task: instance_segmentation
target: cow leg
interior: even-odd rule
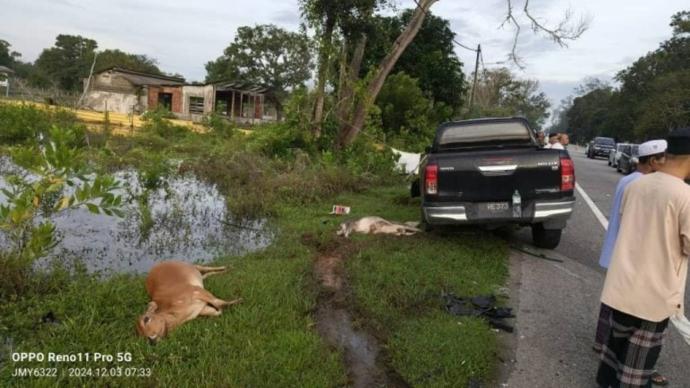
[[[200,300],[210,305],[218,310],[222,309],[223,307],[233,305],[241,302],[242,300],[241,298],[231,301],[226,301],[218,298],[208,291],[200,287],[196,287],[195,293],[195,297]]]
[[[210,305],[206,305],[201,311],[198,315],[207,316],[219,316],[223,313],[222,312],[221,310],[217,309]]]
[[[197,265],[195,265],[195,268],[201,273],[202,277],[202,279],[204,279],[208,276],[224,272],[227,270],[225,266],[213,267]]]

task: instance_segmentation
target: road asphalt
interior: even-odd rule
[[[540,250],[529,245],[531,241],[529,229],[522,230],[513,237],[513,244],[521,245],[532,251],[542,253],[561,262],[544,260],[515,250],[511,256],[510,303],[516,312],[516,332],[512,336],[502,335],[502,340],[514,351],[502,356],[503,364],[497,385],[503,387],[596,387],[595,378],[599,360],[592,349],[605,271],[599,267],[598,260],[605,230],[580,195],[576,193],[577,206],[556,250]],[[571,147],[570,152],[575,162],[577,181],[601,212],[608,217],[616,184],[623,175],[607,165],[606,159],[587,160],[580,148]],[[690,347],[682,339],[674,327],[670,324],[657,368],[670,380],[670,387],[690,387],[690,373],[686,369],[690,364]],[[690,296],[686,290],[686,311],[690,312],[689,306]]]

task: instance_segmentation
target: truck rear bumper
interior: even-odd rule
[[[482,203],[463,203],[441,204],[425,203],[422,207],[423,215],[427,223],[431,225],[479,224],[513,223],[518,224],[526,224],[556,221],[558,223],[565,223],[573,211],[575,200],[573,197],[557,200],[542,200],[534,201],[522,207],[521,217],[510,217],[503,214],[499,214],[494,217],[490,216],[477,216],[478,212],[474,209]]]

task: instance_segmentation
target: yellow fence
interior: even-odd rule
[[[90,125],[93,129],[98,129],[97,126],[105,124],[106,120],[106,113],[94,111],[52,106],[46,104],[19,100],[0,99],[0,103],[5,103],[17,105],[28,105],[47,110],[64,109],[75,113],[79,120]],[[113,112],[108,112],[107,117],[114,133],[121,134],[130,134],[135,130],[143,125],[144,121],[140,115],[130,115]],[[170,119],[173,124],[187,127],[191,130],[197,132],[206,132],[207,129],[203,126],[186,120]]]

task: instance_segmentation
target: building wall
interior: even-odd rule
[[[171,109],[172,113],[176,113],[180,114],[183,113],[182,106],[182,86],[148,86],[148,92],[147,109],[155,109],[158,105],[158,93],[168,93],[172,94],[172,104]]]
[[[176,116],[183,119],[199,122],[202,120],[204,115],[213,112],[214,96],[214,87],[211,85],[184,85],[182,88],[182,106],[181,113],[177,114]],[[190,97],[200,97],[204,99],[203,114],[192,114],[190,111]]]
[[[126,114],[137,113],[143,110],[136,94],[118,92],[95,90],[91,90],[87,94],[84,100],[84,104],[87,108],[99,111],[108,111]]]

